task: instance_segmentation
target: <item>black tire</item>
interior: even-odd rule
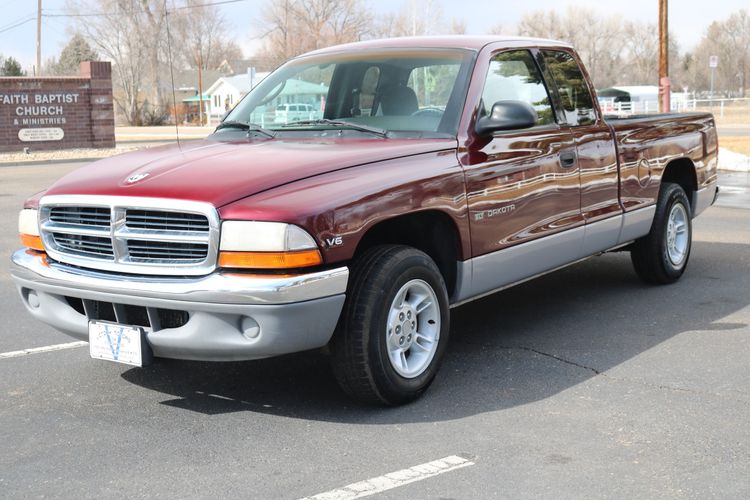
[[[689,259],[692,242],[692,217],[690,205],[686,194],[680,185],[672,183],[663,183],[659,192],[654,219],[649,233],[635,242],[631,249],[631,259],[636,272],[641,279],[647,283],[654,284],[668,284],[677,281],[685,271]],[[675,263],[670,257],[667,240],[670,214],[676,205],[681,205],[686,215],[687,247],[683,258]]]
[[[383,245],[367,250],[353,262],[346,303],[330,346],[333,369],[340,386],[349,396],[366,403],[384,405],[394,405],[403,404],[418,398],[432,382],[437,372],[447,344],[449,331],[449,306],[445,283],[434,261],[423,252],[410,247],[398,245]],[[389,315],[397,293],[415,280],[426,283],[434,291],[439,309],[431,312],[440,316],[437,343],[431,360],[423,372],[409,378],[400,375],[391,362],[388,349]]]

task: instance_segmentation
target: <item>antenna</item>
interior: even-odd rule
[[[178,121],[175,87],[173,67],[172,51],[171,46],[171,36],[169,24],[167,4],[167,0],[164,0],[164,14],[166,25],[167,37],[168,55],[172,90],[173,106],[173,113],[175,125],[176,137],[178,147],[180,147],[180,143]],[[199,106],[202,106],[202,101],[199,101]],[[202,95],[198,98],[202,99]]]

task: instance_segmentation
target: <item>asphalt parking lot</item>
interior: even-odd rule
[[[379,494],[379,498],[612,497],[704,497],[747,498],[750,494],[750,222],[748,177],[726,177],[727,190],[716,205],[695,221],[694,249],[686,275],[675,286],[651,287],[638,282],[626,253],[607,254],[453,310],[451,340],[443,368],[428,394],[416,403],[396,409],[368,408],[351,403],[339,392],[323,354],[315,352],[256,362],[220,364],[164,361],[142,370],[90,359],[85,347],[2,358],[2,353],[72,342],[70,338],[32,320],[24,310],[8,275],[8,256],[17,246],[16,215],[23,198],[81,164],[0,168],[0,424],[0,498],[42,497],[299,498],[328,492],[343,499],[355,489],[400,484]],[[345,491],[340,488],[370,479]]]

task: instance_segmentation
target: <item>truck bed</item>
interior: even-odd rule
[[[666,165],[676,160],[685,162],[685,175],[690,175],[696,192],[716,181],[718,142],[713,116],[709,113],[663,113],[665,114],[639,115],[625,118],[617,117],[606,117],[606,121],[611,128],[615,137],[620,166],[621,194],[622,203],[625,211],[637,209],[655,202]],[[691,166],[695,165],[695,175]]]

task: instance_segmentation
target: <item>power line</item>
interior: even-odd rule
[[[250,0],[219,0],[221,1],[175,7],[165,10],[167,13],[181,10],[190,9],[236,3],[248,1]],[[105,13],[101,12],[97,13],[85,13],[73,14],[69,13],[61,14],[51,14],[43,13],[43,17],[103,17],[122,14],[124,12],[114,13]],[[127,12],[128,14],[137,13],[146,13],[146,10],[133,10]]]
[[[13,29],[21,26],[28,23],[29,22],[34,21],[36,20],[36,16],[33,17],[25,20],[16,24],[3,29],[0,29],[0,34]]]
[[[5,28],[18,22],[24,20],[28,18],[36,18],[36,13],[30,13],[26,15],[25,15],[10,22],[1,26],[0,25],[0,30],[5,29]]]

